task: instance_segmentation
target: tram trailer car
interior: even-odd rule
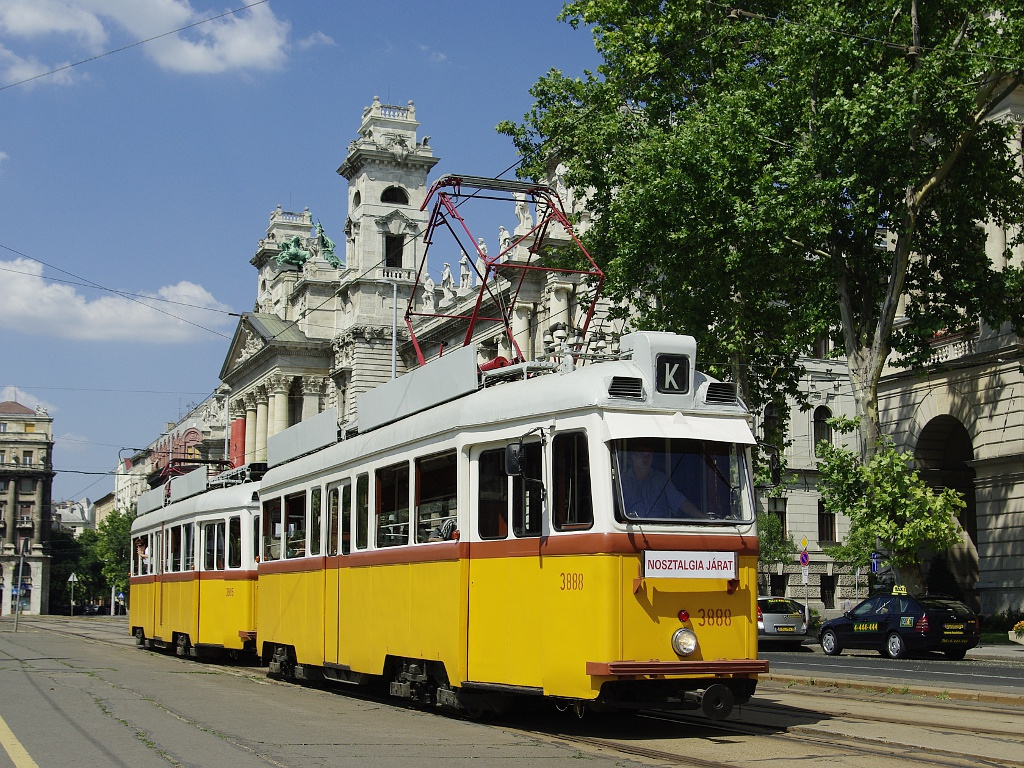
[[[569,357],[555,370],[532,363],[480,374],[475,345],[466,346],[360,397],[359,434],[298,458],[268,456],[271,465],[261,484],[262,554],[258,562],[257,645],[273,676],[361,683],[388,681],[392,695],[473,711],[500,709],[517,696],[543,696],[574,709],[699,708],[716,719],[750,698],[767,663],[757,659],[757,540],[749,449],[755,441],[734,387],[695,371],[696,343],[691,337],[646,332],[621,337],[622,359],[575,367]],[[288,430],[272,439],[268,453],[288,437]]]
[[[259,540],[258,521],[259,511],[258,482],[243,482],[208,489],[207,467],[200,467],[187,475],[169,480],[170,488],[162,486],[139,497],[139,513],[132,526],[133,553],[130,583],[130,628],[139,646],[172,650],[181,656],[208,657],[223,653],[255,653],[257,576],[255,543]],[[163,505],[177,484],[196,488],[196,493]],[[235,473],[250,479],[255,473]]]

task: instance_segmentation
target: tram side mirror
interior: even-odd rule
[[[505,471],[507,475],[517,477],[523,475],[523,463],[525,452],[522,443],[513,443],[506,446],[505,455]]]

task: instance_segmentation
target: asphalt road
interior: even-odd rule
[[[1017,697],[1024,703],[1024,645],[983,646],[968,652],[967,658],[961,661],[951,661],[938,654],[930,654],[918,658],[888,659],[873,651],[845,651],[838,657],[826,657],[817,644],[807,643],[794,650],[763,645],[760,656],[770,661],[770,678],[790,677],[800,681],[815,680],[856,681],[863,684],[901,690],[907,687],[928,688],[947,693],[979,692],[1002,696]]]

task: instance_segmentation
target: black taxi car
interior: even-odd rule
[[[865,600],[840,617],[824,622],[820,627],[818,638],[825,655],[838,655],[845,649],[871,649],[891,658],[901,658],[913,652],[942,651],[948,659],[963,659],[968,650],[979,644],[980,630],[977,616],[968,606],[952,598],[939,596],[910,596],[903,587],[897,586],[891,594],[876,595]]]

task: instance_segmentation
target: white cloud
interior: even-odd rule
[[[2,166],[3,162],[9,158],[9,155],[5,152],[1,150],[0,151],[0,166]]]
[[[336,44],[333,38],[323,33],[318,31],[297,42],[298,47],[303,50],[306,50],[320,45],[335,46]]]
[[[0,402],[6,402],[13,401],[30,408],[36,408],[41,407],[52,415],[58,408],[15,386],[6,386],[0,389]]]
[[[67,62],[62,62],[54,65],[44,64],[34,57],[24,58],[0,44],[0,84],[7,84],[18,83],[38,77],[61,67],[66,66]],[[56,85],[69,84],[75,80],[71,70],[66,70],[59,72],[55,72],[44,80],[48,83]]]
[[[222,12],[218,7],[195,11],[187,0],[3,0],[0,4],[0,78],[5,83],[19,82],[67,64],[43,63],[44,55],[37,51],[23,52],[13,49],[13,40],[37,45],[45,38],[70,37],[79,48],[62,56],[73,60],[87,58],[113,48],[156,37],[139,48],[162,69],[185,73],[216,73],[234,71],[278,69],[285,63],[290,24],[276,17],[268,5],[264,4],[208,21],[203,21]],[[63,78],[46,77],[46,83],[67,84],[72,79],[65,73]],[[312,45],[331,41],[327,36],[306,38]],[[171,35],[167,33],[193,24],[197,25]]]
[[[95,53],[101,51],[108,38],[107,33],[97,16],[87,8],[88,3],[80,3],[73,0],[5,0],[0,6],[0,33],[32,40],[48,35],[59,34],[70,35],[76,38],[88,49]]]
[[[230,308],[219,302],[202,286],[185,281],[143,295],[165,300],[159,301],[111,295],[89,300],[81,295],[74,286],[45,281],[40,263],[20,258],[0,263],[4,278],[0,282],[0,328],[20,333],[86,341],[144,340],[148,343],[178,343],[211,338],[209,329],[224,333],[235,322],[227,314]]]

